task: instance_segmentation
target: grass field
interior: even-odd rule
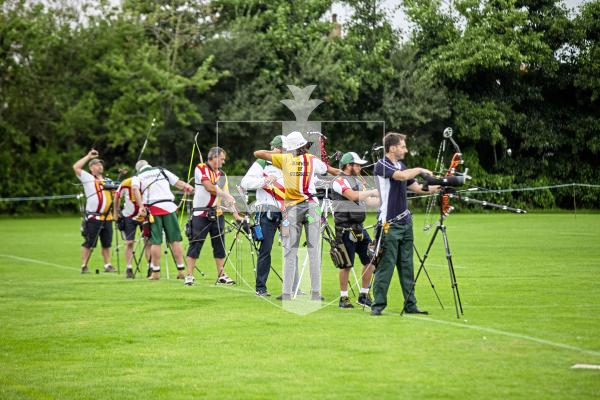
[[[442,241],[436,241],[427,268],[446,309],[441,309],[424,275],[419,280],[416,291],[420,307],[431,311],[429,316],[399,316],[402,304],[397,274],[392,282],[388,309],[377,319],[361,309],[339,310],[336,302],[306,316],[296,315],[256,296],[248,286],[223,287],[214,285],[215,270],[208,245],[198,266],[208,273],[192,287],[184,287],[181,281],[167,280],[164,268],[162,281],[126,280],[123,274],[80,275],[78,219],[74,218],[0,219],[0,399],[275,398],[382,398],[473,399],[492,398],[579,399],[600,397],[600,369],[572,369],[573,364],[600,364],[600,214],[520,214],[454,214],[447,220],[448,234],[465,313],[459,320],[455,315]],[[337,273],[327,256],[323,266],[323,293],[328,303],[338,296]],[[254,280],[248,252],[233,257],[245,279]],[[416,215],[415,240],[421,253],[430,237],[421,232],[422,216]],[[278,280],[271,274],[270,291],[279,295]],[[100,254],[94,253],[90,269],[100,268]],[[235,273],[229,264],[226,268],[232,277]]]

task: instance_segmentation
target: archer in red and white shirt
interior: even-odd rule
[[[212,247],[217,271],[217,283],[226,284],[232,284],[236,283],[224,273],[224,264],[226,256],[225,247],[225,237],[224,233],[225,221],[221,208],[230,208],[237,221],[241,219],[235,208],[235,202],[228,189],[227,177],[221,169],[226,157],[226,152],[217,146],[209,150],[207,163],[201,163],[196,166],[194,176],[195,182],[195,193],[193,201],[193,215],[191,221],[191,234],[186,258],[187,272],[184,283],[186,285],[194,285],[193,273],[195,265],[207,236],[211,238]]]

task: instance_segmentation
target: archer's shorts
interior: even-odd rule
[[[200,253],[207,236],[210,235],[214,258],[226,258],[225,243],[225,233],[224,235],[225,223],[224,216],[220,215],[215,221],[210,221],[207,217],[193,216],[192,219],[192,237],[189,244],[187,256],[195,259],[199,258]]]
[[[151,225],[151,230],[150,243],[154,245],[160,245],[162,242],[162,233],[165,232],[166,239],[168,243],[178,242],[182,241],[182,237],[177,219],[176,213],[174,212],[169,214],[160,216],[153,216],[154,221]]]
[[[109,248],[111,247],[113,232],[113,224],[112,220],[106,221],[93,219],[89,219],[84,223],[86,224],[85,233],[85,240],[82,246],[88,248],[95,248],[97,244],[98,238],[100,238],[102,248]]]
[[[123,217],[123,222],[124,228],[122,232],[123,232],[123,236],[126,241],[131,241],[135,240],[135,237],[136,231],[142,224],[141,222],[134,219],[133,218]]]
[[[368,246],[371,242],[371,239],[367,231],[364,228],[362,232],[363,236],[362,240],[355,241],[351,240],[351,231],[344,231],[341,238],[345,246],[352,265],[354,265],[355,254],[358,254],[361,261],[362,265],[367,265],[370,263],[371,259],[368,254]]]

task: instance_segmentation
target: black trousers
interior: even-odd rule
[[[259,214],[260,216],[259,222],[264,237],[259,249],[257,264],[256,281],[256,291],[266,291],[267,289],[266,284],[271,267],[271,252],[276,232],[281,220],[281,212],[263,212]]]

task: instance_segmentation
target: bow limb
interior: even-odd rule
[[[155,126],[156,120],[156,118],[153,118],[150,125],[148,129],[140,152],[136,161],[136,163],[141,160],[144,151],[148,143],[148,140],[151,133]]]
[[[322,161],[328,166],[330,165],[329,161],[329,157],[327,151],[325,147],[326,142],[326,138],[325,136],[321,134],[320,137],[320,156]]]
[[[197,145],[196,139],[198,135],[196,132],[196,136],[194,138],[194,146],[193,144],[188,170],[187,181],[188,185],[191,179],[190,177],[191,175],[193,162],[195,149]],[[183,219],[184,211],[184,207],[181,208],[181,209],[179,221],[179,225],[181,226]],[[179,205],[178,204],[178,208],[182,205],[183,205],[187,197],[187,193],[185,191],[182,198],[182,199]]]

